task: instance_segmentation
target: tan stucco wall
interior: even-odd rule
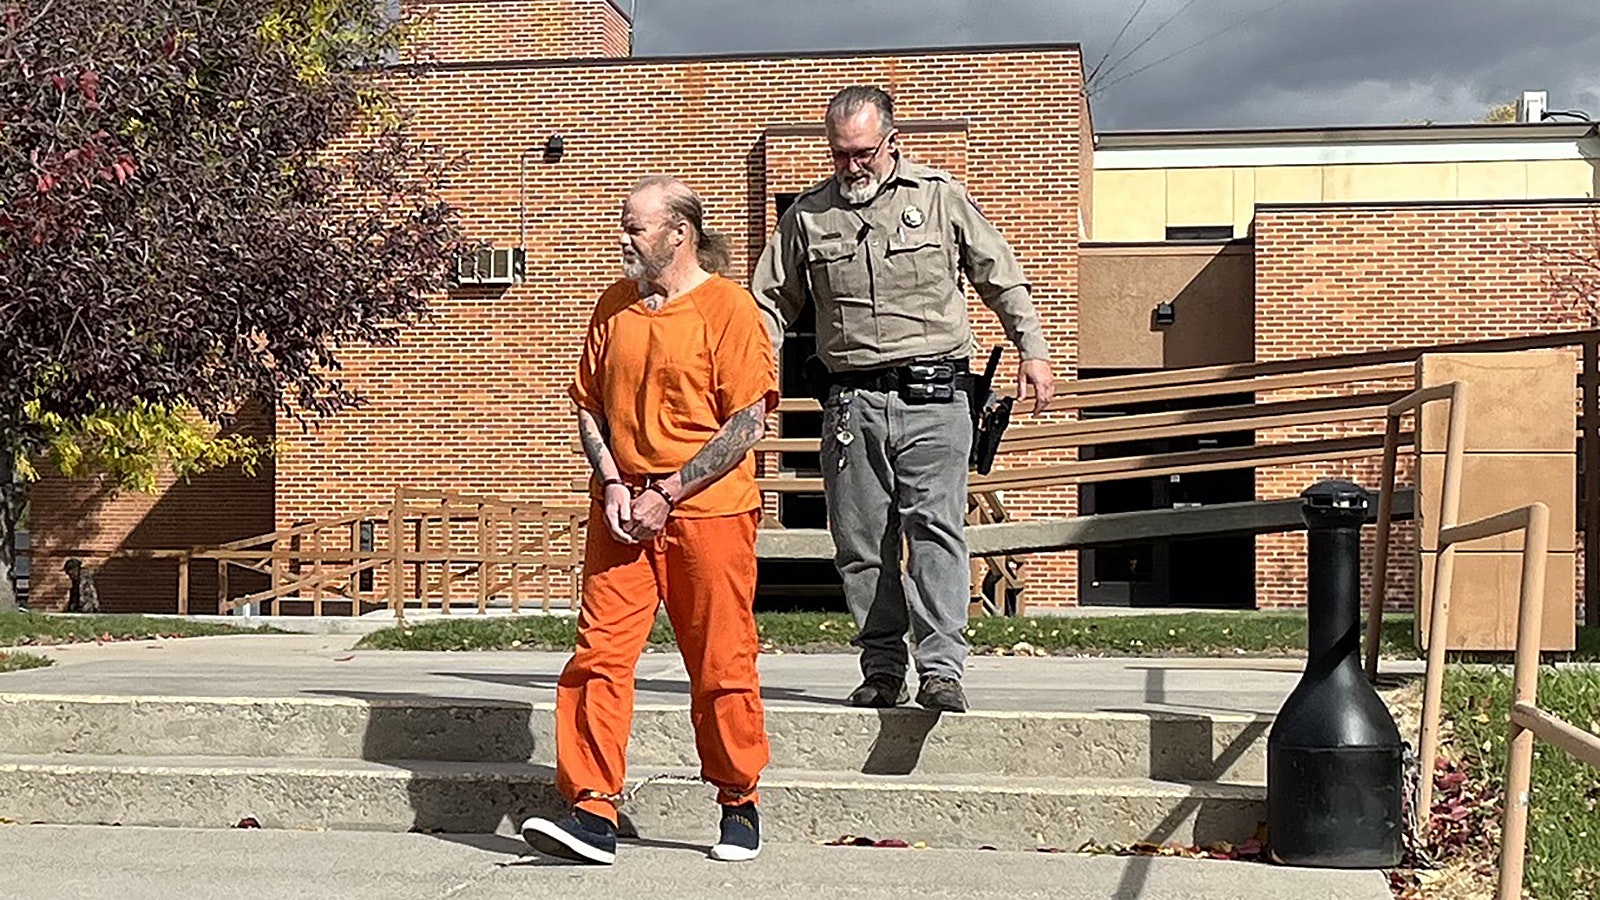
[[[1575,160],[1147,169],[1101,169],[1094,172],[1092,232],[1097,242],[1140,242],[1164,240],[1166,226],[1232,224],[1236,238],[1248,235],[1256,203],[1541,199],[1595,196],[1600,182],[1600,167],[1590,160]]]
[[[1129,368],[1146,369],[1247,362],[1253,358],[1253,257],[1249,245],[1201,245],[1154,247],[1101,247],[1086,245],[1080,255],[1080,368]],[[1177,309],[1173,325],[1157,328],[1151,319],[1156,304],[1171,300]]]

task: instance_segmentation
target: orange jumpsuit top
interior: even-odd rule
[[[652,311],[640,299],[636,282],[621,279],[604,292],[596,305],[570,395],[579,407],[603,417],[609,430],[609,448],[624,477],[665,478],[685,465],[734,413],[764,399],[769,410],[777,400],[773,349],[754,298],[735,282],[715,274],[701,284]],[[700,518],[744,513],[760,508],[753,454],[748,454],[736,468],[675,507],[677,516]],[[598,478],[591,483],[593,496],[599,497]]]

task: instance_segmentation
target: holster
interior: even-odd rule
[[[992,403],[986,404],[980,414],[978,428],[974,434],[971,463],[980,475],[986,475],[990,472],[1005,431],[1009,424],[1010,416],[1015,397],[1001,397]]]

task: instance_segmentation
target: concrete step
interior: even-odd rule
[[[423,697],[399,699],[82,696],[0,693],[0,755],[60,754],[352,759],[425,759],[471,762],[554,762],[553,706],[486,699],[452,700]],[[914,707],[879,711],[818,704],[766,708],[773,768],[885,774],[963,774],[1030,777],[1148,778],[1196,781],[1264,782],[1268,717],[1248,714],[1141,712],[983,712],[939,716]],[[632,766],[697,766],[687,709],[647,704],[636,709],[629,754]]]
[[[550,767],[524,763],[374,762],[360,760],[96,756],[92,755],[0,756],[0,817],[23,823],[139,825],[226,828],[249,816],[267,828],[485,833],[515,828],[527,814],[553,814],[562,808]],[[1257,785],[1136,779],[1032,778],[961,775],[874,776],[853,772],[789,771],[777,769],[763,775],[762,798],[766,838],[778,842],[811,842],[848,834],[890,837],[942,847],[1030,849],[1041,845],[1072,849],[1089,840],[1206,843],[1250,837],[1265,814],[1265,789]],[[708,785],[668,781],[647,785],[622,809],[642,837],[698,840],[714,820],[713,791]],[[689,779],[693,769],[632,771],[630,779],[661,775]]]

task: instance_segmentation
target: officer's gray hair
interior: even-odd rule
[[[878,110],[880,122],[880,136],[888,133],[894,126],[894,101],[888,93],[874,86],[854,85],[842,89],[833,97],[828,106],[825,121],[831,127],[834,123],[843,121],[854,115],[865,106],[870,105]]]
[[[717,274],[726,274],[731,267],[731,245],[726,236],[718,232],[707,230],[704,226],[704,205],[699,195],[676,177],[665,175],[652,175],[642,178],[635,186],[632,195],[650,188],[660,188],[663,192],[664,205],[672,223],[687,222],[695,232],[697,260],[701,268]]]

